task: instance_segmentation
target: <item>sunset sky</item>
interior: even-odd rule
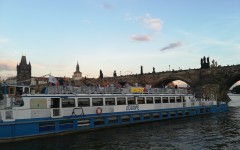
[[[155,67],[156,72],[169,70],[169,64],[171,70],[198,68],[200,67],[200,59],[204,56],[209,56],[210,60],[215,59],[219,65],[225,66],[240,63],[240,59],[239,55],[240,49],[240,0],[161,0],[157,1],[143,0],[97,0],[0,0],[0,77],[4,78],[12,76],[16,76],[16,65],[20,62],[22,54],[26,56],[28,63],[30,60],[32,67],[32,76],[41,76],[50,73],[54,76],[62,76],[71,77],[76,68],[77,61],[83,76],[92,77],[98,77],[100,69],[103,71],[104,76],[112,76],[115,69],[118,75],[135,74],[140,72],[140,65],[145,73],[152,72],[152,68]]]

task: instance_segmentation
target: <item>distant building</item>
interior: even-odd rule
[[[16,77],[8,77],[4,82],[7,84],[17,84]]]
[[[29,84],[34,86],[37,85],[44,85],[48,83],[48,79],[50,78],[47,77],[32,77],[31,80],[31,84]]]
[[[73,79],[74,80],[78,80],[82,79],[82,72],[80,72],[79,65],[77,61],[76,70],[76,72],[75,70],[73,77],[72,75]]]
[[[30,84],[31,80],[31,66],[30,62],[27,64],[26,56],[22,56],[21,61],[19,65],[17,63],[17,83],[28,85],[26,84]]]

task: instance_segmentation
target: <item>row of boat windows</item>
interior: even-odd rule
[[[128,98],[122,97],[117,97],[119,98],[114,99],[116,98],[79,98],[77,99],[78,107],[82,107],[97,106],[102,106],[107,105],[105,106],[112,105],[119,105],[144,104],[163,103],[176,103],[185,102],[185,99],[182,100],[181,97],[126,97]],[[69,98],[67,99],[63,99],[62,102],[62,107],[75,107],[75,99],[73,98]]]

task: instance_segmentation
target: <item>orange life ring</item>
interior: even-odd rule
[[[100,107],[99,106],[96,110],[96,114],[101,114],[102,112],[102,108]]]

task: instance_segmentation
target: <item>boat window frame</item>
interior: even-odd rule
[[[124,97],[117,97],[117,105],[126,105],[126,98]],[[121,102],[121,103],[120,104],[120,102]],[[123,103],[122,104],[122,102],[123,102]]]
[[[103,98],[99,97],[95,97],[93,98],[92,99],[92,106],[99,106],[103,106]],[[100,103],[98,102],[94,102],[96,101],[100,101]],[[96,104],[97,104],[98,105],[96,105]]]
[[[181,97],[179,96],[177,97],[176,98],[176,103],[181,103],[182,101]]]
[[[176,103],[176,101],[175,97],[169,97],[169,103]]]
[[[91,103],[90,98],[81,98],[83,97],[77,99],[78,108],[79,107],[90,107],[91,105]],[[89,101],[88,102],[89,105],[79,105],[80,100],[87,100],[85,102]]]
[[[182,102],[186,102],[186,100],[185,96],[182,96]]]
[[[161,104],[162,102],[162,97],[156,97],[154,98],[155,104]],[[159,101],[161,102],[158,102]]]
[[[162,103],[169,103],[169,98],[167,97],[162,97]]]
[[[137,98],[137,104],[147,104],[145,102],[145,97],[140,96],[138,97]],[[140,102],[141,103],[139,103],[139,102]],[[144,103],[142,103],[142,102],[143,102]]]
[[[151,104],[155,103],[154,102],[153,97],[149,97],[146,97],[146,104]],[[150,101],[152,102],[149,103],[149,98],[150,98]]]
[[[76,107],[75,98],[69,97],[71,98],[62,99],[61,105],[63,106],[60,108],[71,108]],[[67,105],[63,103],[67,102],[65,101],[69,101],[67,103]]]
[[[47,98],[41,97],[37,98],[30,98],[29,102],[30,106],[30,109],[47,109],[48,108],[47,103]],[[42,106],[44,107],[32,107],[36,105],[33,105],[36,103],[34,102],[39,102],[35,104],[37,104],[37,106]]]
[[[130,105],[135,105],[136,103],[135,97],[127,97],[127,104]]]
[[[109,97],[105,98],[105,104],[106,106],[110,106],[115,105],[116,101],[115,103],[115,98],[113,97]]]

